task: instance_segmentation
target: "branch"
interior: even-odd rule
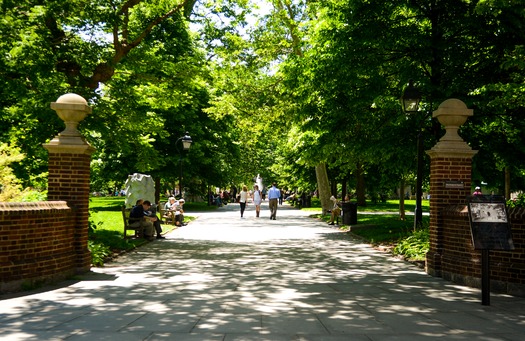
[[[103,83],[111,79],[114,74],[116,66],[131,50],[139,45],[151,32],[155,27],[177,12],[185,7],[190,0],[185,0],[181,3],[163,15],[156,18],[148,24],[146,28],[131,42],[129,42],[129,32],[128,28],[129,20],[129,10],[142,2],[144,0],[128,0],[121,9],[119,13],[124,16],[122,26],[122,41],[119,41],[118,28],[118,23],[113,28],[113,36],[115,52],[109,61],[100,63],[96,66],[93,75],[86,80],[85,81],[85,85],[91,89],[96,89],[102,81]]]
[[[177,12],[182,8],[183,8],[187,0],[185,0],[174,8],[166,13],[166,14],[162,16],[157,18],[148,25],[144,30],[134,41],[129,44],[130,49],[139,45],[141,42],[153,29],[155,27],[162,22],[173,15],[173,14]]]

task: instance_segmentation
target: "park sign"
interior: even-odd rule
[[[490,250],[514,250],[514,246],[511,233],[504,197],[492,195],[474,195],[469,198],[468,210],[469,208],[469,218],[473,245],[476,250],[481,250],[481,267],[482,305],[490,305]]]
[[[462,181],[445,181],[445,188],[450,189],[463,189],[464,187],[464,182]]]
[[[502,196],[488,195],[474,195],[469,198],[469,217],[473,244],[475,249],[502,250],[513,250],[514,248],[506,209],[505,200]]]

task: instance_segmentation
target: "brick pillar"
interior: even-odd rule
[[[42,145],[49,151],[48,200],[49,201],[66,201],[73,210],[76,218],[74,242],[76,257],[76,272],[80,273],[89,271],[91,263],[91,257],[88,248],[88,221],[90,178],[90,167],[91,155],[95,150],[84,139],[77,130],[78,123],[84,119],[91,111],[85,99],[78,95],[69,93],[59,97],[56,102],[51,103],[51,107],[66,124],[66,128],[47,144]]]
[[[442,260],[443,250],[447,247],[443,242],[443,232],[445,228],[441,214],[446,206],[458,204],[466,204],[466,198],[470,195],[471,185],[471,179],[472,157],[478,152],[471,149],[458,134],[459,127],[466,122],[468,116],[473,116],[473,110],[467,108],[463,102],[457,99],[448,99],[442,103],[433,114],[446,129],[446,133],[432,149],[426,152],[431,158],[430,179],[430,248],[426,258],[426,271],[433,276],[442,277]]]

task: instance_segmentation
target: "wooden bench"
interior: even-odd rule
[[[157,212],[158,212],[161,219],[161,220],[165,222],[165,224],[170,224],[174,225],[175,224],[171,214],[164,208],[165,203],[159,202],[159,204],[157,206]]]
[[[133,237],[138,238],[143,238],[144,236],[143,232],[143,227],[139,226],[137,227],[131,227],[130,224],[130,220],[132,224],[135,221],[140,221],[144,219],[145,218],[130,218],[130,214],[131,210],[124,205],[122,207],[122,212],[124,227],[124,231],[123,235],[125,239],[131,236],[128,236],[127,231],[134,231]]]
[[[179,220],[178,215],[176,215],[174,211],[166,210],[163,203],[159,203],[158,207],[158,211],[162,220],[167,224],[169,224],[177,226],[181,226],[181,222]]]

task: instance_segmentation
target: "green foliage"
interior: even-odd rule
[[[25,189],[21,194],[19,201],[23,202],[27,202],[46,201],[47,199],[47,190],[45,191],[40,191],[29,189]]]
[[[408,237],[401,240],[397,243],[393,250],[394,254],[403,256],[409,260],[425,260],[426,253],[428,252],[430,246],[429,243],[429,229],[425,228],[417,231]]]
[[[24,156],[19,149],[13,146],[0,142],[0,201],[17,201],[21,194],[22,188],[20,181],[15,175],[11,166],[11,164],[23,160]]]
[[[93,241],[94,240],[88,240],[88,249],[89,249],[91,253],[91,257],[92,261],[91,262],[93,266],[100,266],[104,265],[104,261],[111,255],[111,251],[109,246],[107,246],[102,243]]]
[[[122,234],[123,228],[121,206],[124,202],[124,197],[97,197],[90,199],[90,208],[88,226],[89,239],[88,246],[91,252],[92,262],[93,266],[103,266],[105,261],[111,257],[115,253],[119,253],[123,251],[129,251],[145,241],[141,240],[132,240],[124,239]]]
[[[232,145],[228,126],[210,118],[202,109],[208,105],[208,80],[205,56],[197,49],[196,38],[189,33],[187,19],[196,1],[185,1],[183,10],[173,1],[152,2],[143,0],[111,4],[106,1],[85,2],[71,1],[66,4],[51,0],[41,4],[4,2],[1,9],[3,19],[0,23],[3,38],[1,46],[0,73],[0,126],[8,128],[0,131],[0,141],[12,143],[26,154],[26,158],[12,170],[24,187],[35,186],[34,176],[46,171],[47,154],[41,145],[57,134],[64,125],[48,104],[66,92],[75,92],[86,98],[93,109],[92,114],[80,124],[79,128],[88,141],[96,148],[92,164],[93,190],[105,190],[109,184],[120,186],[132,172],[144,172],[170,181],[177,177],[179,156],[174,143],[187,129],[195,142],[190,153],[182,162],[188,179],[196,179],[195,187],[208,182],[227,183],[219,161],[231,153]]]
[[[520,207],[525,207],[525,193],[520,193],[515,199],[509,200],[507,202],[507,207],[511,208]]]
[[[32,188],[27,188],[23,189],[22,182],[15,174],[12,166],[17,164],[25,158],[25,155],[21,153],[20,148],[4,143],[0,142],[0,201],[25,202],[44,201],[47,196],[47,191],[44,191]]]
[[[417,2],[395,1],[329,1],[309,3],[311,12],[316,14],[306,25],[308,32],[303,57],[286,60],[281,70],[285,76],[288,94],[295,99],[297,109],[294,116],[300,123],[303,131],[316,133],[318,137],[309,141],[311,149],[303,145],[301,155],[315,161],[325,156],[334,178],[345,178],[362,164],[367,178],[369,190],[381,190],[387,186],[391,187],[402,179],[414,181],[416,134],[422,127],[425,133],[425,148],[430,148],[442,134],[438,123],[423,120],[424,114],[431,111],[444,100],[451,97],[463,99],[470,107],[475,106],[475,117],[465,129],[467,141],[479,146],[480,152],[474,170],[478,180],[504,179],[501,173],[505,166],[511,170],[514,188],[523,188],[523,164],[516,160],[523,159],[524,114],[522,102],[523,83],[523,18],[525,13],[511,2],[478,2],[463,2],[444,0],[429,6]],[[410,78],[416,79],[423,93],[421,114],[408,117],[401,111],[398,102],[403,87]]]
[[[363,203],[365,187],[368,193],[391,193],[400,181],[415,185],[416,131],[423,129],[426,150],[443,134],[438,123],[422,118],[448,97],[460,98],[476,111],[459,132],[478,153],[474,159],[473,181],[491,181],[490,188],[502,188],[504,170],[510,172],[512,192],[525,188],[524,148],[525,14],[519,1],[468,1],[444,0],[431,3],[399,0],[388,1],[328,0],[324,1],[284,0],[268,2],[269,10],[260,16],[255,9],[260,3],[244,0],[184,1],[183,5],[172,1],[47,1],[43,2],[5,1],[1,5],[0,84],[0,127],[0,142],[14,147],[26,157],[9,165],[16,181],[3,181],[3,194],[24,188],[44,189],[48,153],[41,147],[64,127],[48,104],[64,93],[73,91],[85,97],[94,110],[78,128],[96,149],[92,164],[92,190],[120,187],[130,173],[145,172],[160,180],[163,187],[174,187],[180,164],[184,170],[184,185],[203,195],[211,185],[228,187],[233,183],[249,183],[257,173],[269,181],[308,190],[317,184],[313,167],[326,164],[330,181],[345,181],[358,190]],[[413,77],[424,94],[421,114],[408,117],[402,113],[398,101],[402,88]],[[188,130],[194,142],[190,151],[180,155],[175,141]],[[323,197],[327,185],[321,180]],[[425,172],[430,168],[425,154]],[[30,201],[40,197],[29,193]]]
[[[106,261],[112,257],[115,252],[117,254],[122,252],[131,250],[145,242],[143,239],[124,239],[122,233],[122,215],[120,214],[120,224],[116,226],[109,224],[104,224],[100,221],[95,223],[91,217],[93,212],[90,212],[89,231],[89,235],[88,246],[91,252],[92,260],[92,264],[95,266],[103,266]],[[112,214],[115,216],[118,214]]]
[[[368,200],[366,206],[359,206],[358,209],[361,212],[399,212],[399,200],[386,200],[386,202],[381,202],[379,201],[375,203],[371,200]],[[415,207],[415,200],[405,200],[405,210],[414,212]],[[422,200],[421,204],[423,212],[428,212],[430,208],[429,200]]]

